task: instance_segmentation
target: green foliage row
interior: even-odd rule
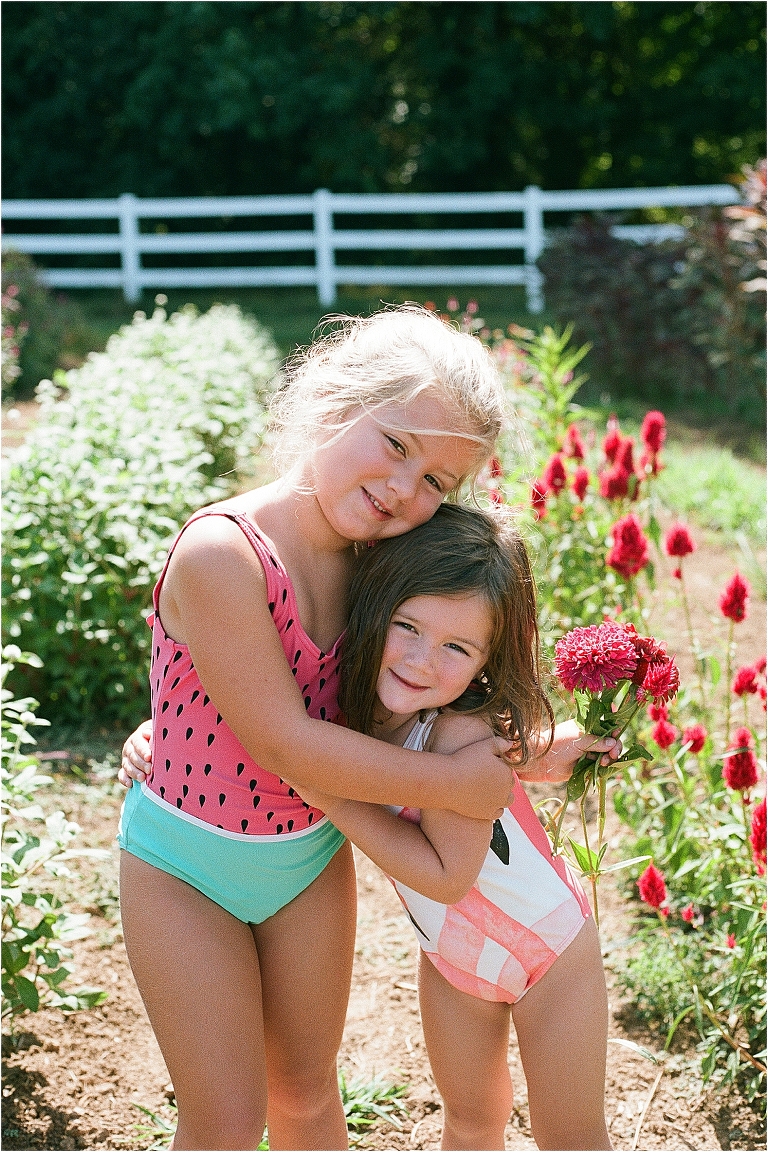
[[[243,473],[252,468],[263,438],[266,405],[279,360],[271,338],[233,307],[217,306],[202,316],[188,308],[170,317],[159,307],[150,319],[138,312],[133,322],[111,338],[105,352],[91,356],[82,367],[40,385],[41,416],[21,447],[11,455],[4,491],[5,551],[3,574],[4,627],[11,641],[38,654],[43,667],[23,666],[12,673],[12,686],[36,696],[57,723],[132,723],[146,713],[146,682],[150,634],[144,619],[151,607],[151,591],[174,533],[194,509],[231,494]]]
[[[112,196],[130,190],[142,196],[303,192],[324,186],[336,191],[500,191],[536,183],[548,188],[643,186],[718,182],[764,153],[764,5],[754,2],[565,3],[443,2],[318,3],[262,2],[93,3],[58,1],[7,4],[4,14],[3,194],[7,197]]]

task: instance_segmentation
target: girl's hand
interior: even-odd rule
[[[576,763],[584,753],[592,752],[602,765],[607,765],[618,758],[622,752],[622,741],[612,736],[601,738],[583,733],[573,719],[556,725],[554,732],[554,738],[549,750],[538,756],[533,756],[526,765],[516,769],[522,780],[538,782],[559,783],[569,780]]]
[[[128,738],[124,744],[122,754],[121,766],[118,772],[118,780],[125,787],[129,789],[134,781],[143,783],[150,774],[152,757],[151,748],[152,722],[148,720],[142,723]]]

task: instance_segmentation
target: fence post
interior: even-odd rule
[[[527,276],[526,281],[526,303],[530,313],[540,313],[544,307],[542,288],[543,278],[536,264],[545,244],[545,240],[540,187],[529,184],[524,191],[524,229],[525,235],[524,252]]]
[[[133,193],[122,193],[119,198],[119,215],[121,246],[121,260],[124,298],[131,303],[136,303],[141,297],[140,271],[141,267],[138,243],[139,236],[136,197]]]
[[[333,215],[331,207],[331,193],[326,189],[318,189],[313,193],[314,206],[313,210],[314,220],[317,289],[319,302],[324,306],[333,304],[336,299],[336,284],[334,270],[333,223]]]

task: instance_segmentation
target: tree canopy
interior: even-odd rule
[[[322,186],[337,191],[460,191],[517,189],[534,182],[546,188],[643,186],[719,182],[765,153],[765,7],[757,2],[446,2],[427,0],[392,2],[17,2],[3,4],[4,140],[3,192],[6,197],[112,196],[128,190],[141,195],[216,195],[306,192]]]

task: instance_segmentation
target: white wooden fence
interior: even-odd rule
[[[520,192],[432,194],[339,194],[320,189],[310,195],[182,198],[139,198],[128,192],[115,199],[50,200],[12,200],[3,202],[4,244],[35,256],[108,254],[120,256],[119,268],[48,268],[40,274],[51,288],[122,288],[127,301],[137,302],[143,289],[315,285],[322,306],[334,304],[338,285],[524,285],[529,311],[538,312],[543,309],[542,276],[535,264],[545,244],[545,213],[611,211],[729,204],[739,202],[738,192],[730,185],[707,186],[608,190],[544,191],[533,185]],[[451,215],[522,214],[521,228],[357,228],[338,226],[336,216],[408,214]],[[522,252],[523,263],[427,265],[337,264],[336,255],[341,252],[391,251]],[[314,253],[313,263],[263,267],[144,267],[143,255],[249,253]],[[274,231],[169,231],[166,220],[202,218],[228,222],[235,217],[293,218],[292,225]],[[116,228],[110,232],[35,234],[8,230],[8,221],[111,220]],[[616,225],[613,233],[643,243],[682,233],[675,225]],[[159,231],[141,231],[141,220],[160,222]],[[304,217],[311,227],[295,228],[295,221]]]

